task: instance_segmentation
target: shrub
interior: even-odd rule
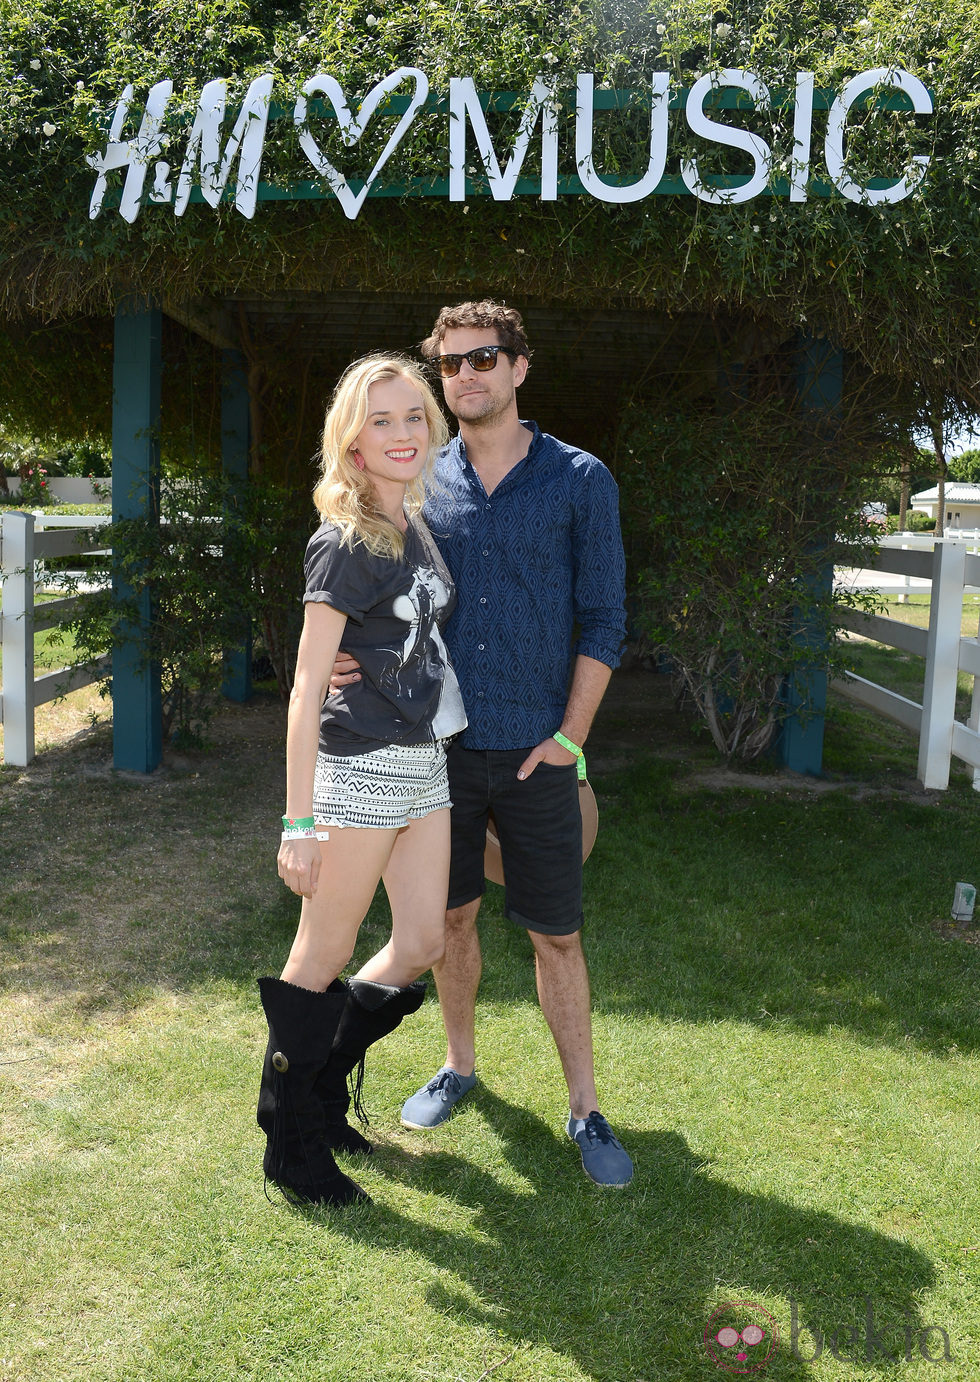
[[[860,493],[867,480],[860,463],[861,441],[839,421],[832,435],[819,427],[789,399],[777,393],[734,401],[731,411],[632,412],[616,446],[636,620],[658,656],[667,659],[723,754],[752,759],[770,747],[791,698],[795,714],[807,716],[806,671],[840,660],[832,638],[840,623],[828,575],[841,540],[849,563],[858,564],[877,534],[860,523]],[[798,693],[789,696],[789,679],[797,679]],[[857,593],[849,598],[859,605],[866,601]]]
[[[22,465],[19,472],[21,482],[17,499],[20,505],[26,507],[44,507],[57,505],[59,501],[49,488],[47,468],[37,463]]]
[[[98,444],[86,441],[80,443],[62,457],[62,466],[65,476],[86,477],[92,480],[99,478],[105,479],[111,477],[111,453],[108,448]]]
[[[906,531],[917,533],[933,532],[935,528],[935,519],[927,514],[909,509],[906,520]]]
[[[295,662],[304,535],[293,495],[264,487],[241,488],[205,475],[164,489],[159,514],[117,520],[104,530],[113,553],[100,559],[101,588],[88,594],[70,625],[80,662],[88,666],[114,648],[134,642],[141,644],[144,664],[158,667],[162,677],[162,736],[176,745],[200,745],[222,690],[225,652],[242,645],[254,621],[260,625],[282,694],[288,694]],[[143,598],[149,592],[151,603],[150,626],[144,625]],[[109,578],[113,572],[118,586],[114,593]]]

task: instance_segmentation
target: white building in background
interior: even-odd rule
[[[101,493],[97,493],[91,481],[82,477],[50,476],[47,480],[48,489],[61,503],[78,504],[89,504],[111,499],[112,482],[110,478],[98,479],[96,483]],[[18,475],[7,475],[8,491],[15,497],[20,493],[21,481]]]
[[[980,484],[951,481],[947,481],[945,488],[945,530],[950,533],[960,529],[974,533],[980,530]],[[935,521],[937,516],[938,500],[938,486],[933,486],[912,496],[911,507],[913,511],[926,514]]]

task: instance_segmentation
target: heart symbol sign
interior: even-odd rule
[[[306,82],[294,108],[294,123],[300,131],[300,145],[311,163],[327,181],[349,219],[356,218],[376,178],[404,136],[428,94],[429,85],[426,76],[417,68],[401,67],[374,86],[359,107],[356,117],[352,115],[340,84],[331,75],[317,74]],[[307,96],[321,94],[330,100],[337,114],[344,145],[352,148],[362,137],[369,122],[384,99],[408,79],[415,81],[415,91],[408,107],[395,127],[360,192],[355,194],[344,177],[325,156],[307,126]]]

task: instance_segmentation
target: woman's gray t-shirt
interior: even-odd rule
[[[366,753],[386,744],[415,745],[455,735],[467,725],[459,688],[440,630],[456,605],[455,588],[425,522],[417,517],[408,520],[404,556],[399,560],[372,554],[360,541],[347,548],[337,527],[325,522],[311,538],[306,549],[304,601],[324,602],[348,617],[341,645],[361,666],[361,680],[328,696],[322,707],[319,746],[322,752],[343,756]]]

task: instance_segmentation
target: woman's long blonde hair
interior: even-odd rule
[[[420,366],[407,357],[388,354],[371,354],[352,363],[340,378],[327,411],[322,436],[321,475],[312,496],[322,518],[334,524],[341,532],[343,542],[350,548],[359,539],[373,554],[399,558],[405,549],[403,535],[381,509],[371,479],[356,467],[350,451],[367,420],[369,408],[368,390],[372,384],[402,376],[421,393],[429,435],[429,448],[424,469],[406,488],[406,510],[410,515],[419,512],[426,498],[426,487],[437,453],[446,443],[449,434],[446,422]]]

